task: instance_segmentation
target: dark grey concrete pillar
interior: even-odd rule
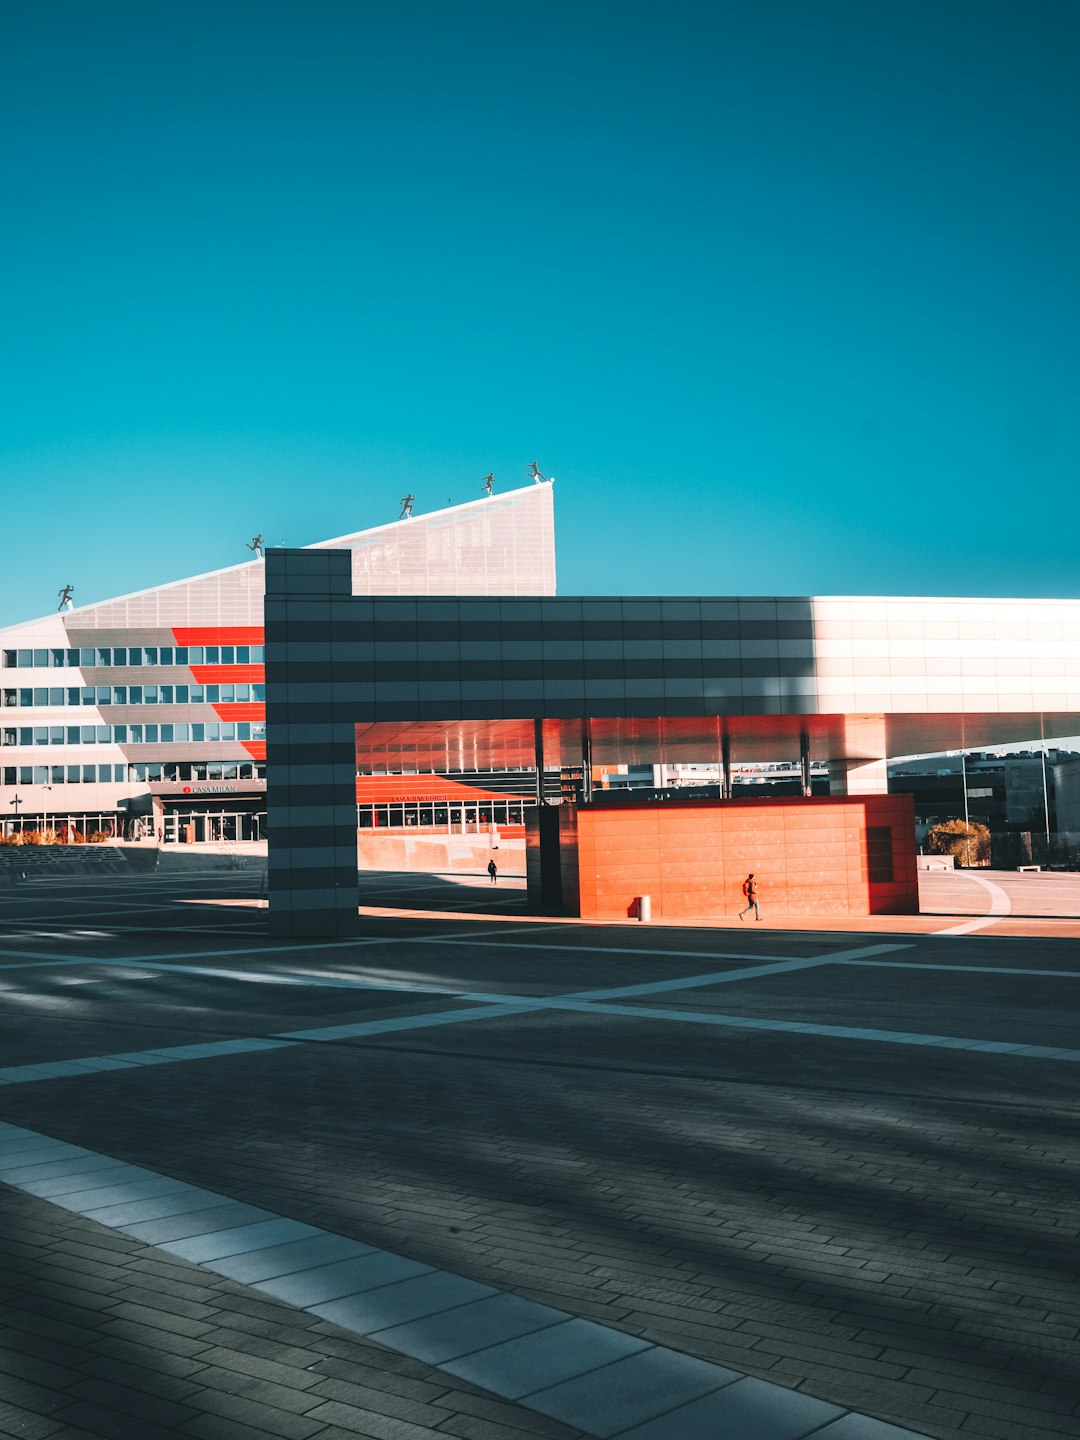
[[[348,551],[271,549],[266,556],[266,657],[268,880],[270,933],[274,935],[304,937],[348,936],[359,931],[356,836],[355,727],[341,698],[345,673],[338,674],[338,656],[330,638],[333,606],[351,595],[351,555]]]

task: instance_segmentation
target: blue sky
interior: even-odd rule
[[[7,8],[0,36],[0,315],[0,624],[46,612],[69,580],[82,603],[244,559],[251,534],[299,545],[393,518],[407,488],[421,511],[477,496],[487,470],[509,489],[535,455],[556,483],[560,590],[574,592],[1078,594],[1080,247],[1080,6],[1048,0],[1028,7],[996,0],[514,5],[321,0],[165,5],[45,1]]]

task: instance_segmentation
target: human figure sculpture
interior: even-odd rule
[[[74,587],[68,583],[57,592],[61,603],[57,606],[58,611],[69,610],[73,608],[72,596]]]
[[[538,462],[534,459],[529,465],[529,469],[531,476],[537,484],[542,483],[547,481],[549,477],[543,475],[538,466]]]
[[[493,493],[493,486],[494,476],[492,471],[483,479],[483,489],[486,496],[491,497]]]
[[[260,533],[252,538],[251,542],[247,543],[245,547],[254,552],[255,558],[262,558],[263,554],[263,537]]]
[[[400,502],[402,507],[399,519],[412,518],[412,507],[416,497],[411,493],[403,497]]]

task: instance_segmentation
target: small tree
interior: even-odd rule
[[[958,865],[966,867],[984,866],[990,863],[991,846],[989,829],[985,825],[953,819],[934,826],[928,832],[926,841],[929,852],[933,854],[953,855]]]

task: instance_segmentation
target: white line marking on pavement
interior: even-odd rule
[[[846,959],[834,962],[844,965],[863,966],[870,968],[899,968],[917,970],[951,971],[959,973],[978,973],[1080,979],[1080,972],[1054,970],[1035,968],[954,964],[911,961],[907,962]]]
[[[961,936],[987,927],[997,923],[997,917],[990,916],[975,919],[931,933],[940,936]]]
[[[1061,1047],[1030,1045],[1019,1042],[990,1041],[960,1037],[880,1030],[692,1011],[688,1012],[654,1009],[642,1006],[613,1005],[569,999],[552,998],[546,1001],[547,1008],[587,1014],[599,1014],[712,1025],[723,1027],[862,1040],[877,1042],[987,1052],[1080,1062],[1080,1051]]]

